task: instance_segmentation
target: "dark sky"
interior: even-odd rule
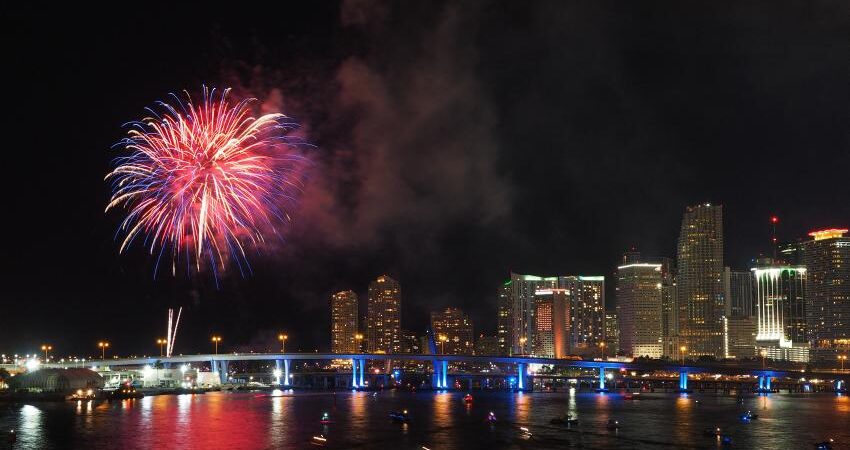
[[[847,43],[850,4],[842,1],[784,2],[545,2],[355,2],[291,2],[270,10],[252,4],[225,9],[136,7],[126,10],[39,9],[1,12],[3,43],[3,191],[3,292],[0,298],[0,352],[28,352],[49,341],[61,353],[93,354],[98,339],[109,339],[118,353],[156,353],[155,338],[163,337],[168,306],[185,306],[176,352],[208,351],[211,333],[224,335],[225,346],[271,346],[279,329],[288,331],[292,347],[329,348],[329,294],[349,287],[365,298],[367,282],[385,271],[403,283],[403,328],[423,330],[430,310],[453,305],[469,310],[478,328],[490,333],[495,325],[495,288],[513,271],[544,274],[612,274],[620,253],[631,245],[650,255],[672,256],[684,206],[706,201],[725,205],[726,264],[743,269],[752,256],[768,250],[770,214],[781,216],[780,239],[792,240],[815,228],[850,225],[850,56]],[[138,248],[120,256],[114,235],[121,214],[103,214],[110,190],[103,178],[117,152],[109,147],[123,136],[122,124],[142,116],[144,107],[174,91],[199,92],[203,83],[258,98],[257,108],[281,111],[297,119],[316,148],[308,153],[313,164],[286,242],[251,258],[257,273],[247,279],[228,273],[218,289],[210,276],[153,276],[152,260]]]

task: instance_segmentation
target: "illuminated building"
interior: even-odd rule
[[[683,216],[677,248],[677,285],[678,327],[679,343],[687,347],[688,355],[694,357],[704,355],[714,356],[720,358],[724,356],[723,330],[723,318],[725,314],[725,298],[723,274],[723,223],[722,206],[707,204],[687,207]]]
[[[558,288],[567,290],[569,299],[569,349],[572,354],[583,355],[590,355],[595,353],[600,342],[604,341],[605,289],[605,281],[604,276],[560,276]]]
[[[808,303],[807,308],[807,323],[809,339],[815,346],[828,348],[838,346],[847,347],[850,343],[850,237],[846,236],[848,229],[827,229],[810,233],[812,240],[803,242],[803,260],[808,271],[807,288]]]
[[[750,271],[734,271],[727,267],[725,269],[725,278],[727,297],[726,311],[725,315],[729,317],[756,317],[753,295],[754,285],[753,273]]]
[[[401,340],[400,317],[401,300],[400,287],[398,282],[386,275],[382,275],[370,283],[368,293],[366,337],[368,345],[368,351],[374,353],[397,353],[401,351]]]
[[[539,289],[554,289],[558,287],[558,277],[544,277],[511,273],[510,290],[512,304],[511,311],[512,321],[511,354],[529,354],[534,340],[534,330],[535,326],[534,315],[534,293]]]
[[[726,347],[726,356],[729,358],[750,358],[756,356],[756,323],[753,317],[735,316],[725,317]]]
[[[511,311],[512,307],[511,290],[511,280],[498,288],[497,312],[498,314],[496,336],[499,348],[498,355],[505,356],[510,354],[512,323],[512,318]]]
[[[608,355],[615,355],[619,353],[619,329],[618,316],[616,311],[606,311],[605,320],[605,344],[608,350]]]
[[[632,263],[618,267],[616,292],[617,298],[617,311],[619,326],[619,350],[627,355],[638,357],[643,356],[654,358],[659,358],[663,355],[662,337],[662,265],[649,263]]]
[[[564,358],[569,355],[570,298],[569,291],[562,289],[540,289],[535,292],[535,328],[533,348],[533,355],[540,357],[559,358]]]
[[[401,353],[412,354],[419,354],[423,353],[421,345],[421,337],[416,335],[413,331],[407,330],[401,330]]]
[[[351,290],[334,293],[331,298],[331,321],[332,343],[331,347],[333,353],[354,353],[358,351],[358,341],[356,338],[358,331],[358,299],[356,294]]]
[[[489,336],[481,334],[478,338],[475,344],[475,354],[488,356],[495,355],[500,355],[502,349],[498,340],[498,336]]]
[[[771,265],[752,269],[755,282],[757,323],[756,345],[759,351],[765,351],[767,357],[772,359],[805,362],[809,361],[809,356],[806,327],[806,268],[801,266],[793,266]]]
[[[662,355],[674,358],[679,357],[678,348],[678,324],[677,315],[678,311],[676,307],[677,289],[675,276],[674,261],[670,258],[660,258],[661,268],[661,297],[662,309],[661,318],[662,340]]]
[[[474,340],[473,325],[471,321],[462,310],[455,308],[448,308],[443,311],[431,313],[431,328],[436,336],[438,352],[442,354],[467,355],[473,354],[474,348]]]

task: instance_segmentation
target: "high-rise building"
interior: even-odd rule
[[[401,299],[400,284],[386,274],[369,283],[367,311],[367,331],[366,335],[369,352],[378,353],[399,353],[401,349],[401,336],[400,319]]]
[[[535,325],[534,342],[532,347],[534,356],[553,358],[566,358],[570,353],[569,345],[570,309],[570,294],[566,289],[540,289],[535,292]]]
[[[438,350],[443,354],[468,355],[473,354],[474,348],[474,335],[472,322],[462,310],[455,308],[448,308],[443,311],[435,312],[431,312],[431,328],[435,334]]]
[[[660,258],[661,270],[661,296],[662,312],[661,318],[662,340],[662,355],[672,358],[678,358],[678,323],[677,316],[678,310],[676,306],[677,292],[677,288],[675,274],[675,262],[670,258]]]
[[[535,326],[534,313],[534,293],[540,289],[558,289],[558,277],[544,277],[512,273],[510,282],[512,307],[511,312],[512,319],[511,354],[530,354],[534,340],[534,330]]]
[[[608,350],[608,355],[615,355],[619,353],[619,325],[617,312],[614,310],[607,310],[605,317],[605,340],[604,342]]]
[[[723,318],[725,314],[725,289],[723,277],[723,223],[722,206],[707,203],[686,208],[683,218],[677,248],[678,333],[680,344],[686,346],[688,355],[693,356],[708,355],[720,358],[724,356],[723,331]]]
[[[499,287],[497,294],[498,295],[497,304],[497,325],[496,336],[499,348],[498,355],[505,356],[510,354],[512,323],[512,318],[511,311],[512,307],[511,288],[511,280]]]
[[[423,353],[421,345],[422,339],[414,332],[410,330],[401,330],[401,348],[400,352],[408,354],[419,354]]]
[[[502,349],[498,340],[498,336],[490,336],[482,334],[478,338],[475,345],[475,354],[487,356],[500,355]]]
[[[637,357],[642,356],[653,358],[659,358],[663,355],[662,336],[662,264],[640,263],[632,263],[618,267],[616,292],[619,327],[619,349],[626,354]]]
[[[767,357],[774,359],[807,362],[809,358],[805,314],[806,293],[805,288],[807,272],[806,267],[773,265],[752,269],[756,290],[757,329],[756,344],[760,351],[765,351]]]
[[[358,299],[356,294],[352,290],[342,291],[332,295],[331,300],[331,321],[332,343],[331,347],[333,353],[354,353],[358,352],[358,341],[356,338],[358,331]]]
[[[847,229],[829,229],[808,233],[813,239],[803,243],[803,258],[808,271],[807,286],[807,324],[810,341],[817,347],[828,348],[839,347],[850,348],[850,236],[845,236]]]
[[[725,331],[726,357],[739,359],[744,358],[751,358],[756,356],[756,336],[757,332],[754,318],[741,316],[725,317]]]
[[[591,355],[595,353],[600,342],[604,341],[605,289],[605,281],[604,276],[577,276],[559,276],[559,288],[567,291],[570,303],[569,308],[569,349],[571,354],[584,355]]]
[[[728,317],[755,317],[755,312],[753,295],[754,291],[754,281],[752,271],[735,271],[726,266],[725,271],[725,282],[727,285],[727,296],[726,311],[725,315]]]

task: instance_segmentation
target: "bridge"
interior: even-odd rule
[[[448,389],[451,385],[448,381],[448,363],[483,364],[503,364],[515,367],[516,385],[517,390],[529,390],[527,367],[532,364],[593,370],[598,373],[598,392],[607,392],[605,370],[628,371],[662,371],[679,373],[679,391],[688,393],[688,375],[704,373],[731,375],[750,375],[758,378],[758,392],[770,392],[773,378],[792,378],[817,377],[833,380],[836,392],[846,392],[846,378],[850,378],[850,371],[817,371],[803,372],[791,369],[757,368],[740,365],[717,364],[693,365],[672,364],[664,361],[640,361],[626,362],[616,361],[560,359],[522,356],[450,355],[435,354],[333,353],[228,353],[214,354],[181,355],[168,357],[149,357],[90,360],[83,363],[54,363],[42,365],[46,367],[92,366],[105,367],[141,366],[160,364],[166,366],[196,363],[209,363],[212,371],[217,372],[222,383],[227,382],[229,363],[239,361],[261,361],[274,362],[277,370],[283,375],[281,385],[289,387],[291,361],[347,360],[351,362],[351,388],[365,387],[365,369],[367,361],[416,361],[429,362],[433,365],[432,386],[437,389]]]

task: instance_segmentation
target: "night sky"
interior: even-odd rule
[[[291,348],[329,350],[329,295],[349,287],[360,295],[364,314],[367,282],[385,272],[402,282],[402,328],[423,331],[430,311],[452,305],[469,311],[479,331],[494,332],[496,288],[512,270],[522,273],[612,275],[620,254],[633,245],[647,255],[673,257],[682,213],[686,205],[709,201],[725,205],[726,265],[744,269],[752,256],[769,251],[769,215],[780,216],[780,240],[793,240],[816,228],[850,225],[850,62],[847,41],[850,4],[842,1],[788,2],[543,2],[355,2],[291,2],[272,10],[252,4],[178,9],[137,5],[128,10],[37,9],[1,12],[4,55],[3,114],[3,289],[0,298],[0,353],[31,352],[46,341],[61,354],[96,354],[96,341],[107,338],[119,354],[157,353],[156,339],[165,335],[167,307],[185,307],[175,352],[209,352],[212,332],[224,336],[224,350],[275,347],[278,330],[289,332]],[[203,85],[233,87],[236,98],[256,97],[258,110],[283,112],[301,122],[304,137],[317,146],[308,153],[313,165],[285,240],[252,257],[254,276],[226,273],[218,289],[209,274],[153,276],[153,261],[139,246],[120,256],[114,235],[121,213],[103,214],[110,192],[104,177],[118,151],[110,147],[124,135],[123,123],[142,117],[144,107],[184,88],[197,95]],[[614,279],[608,278],[608,304],[613,307]]]

